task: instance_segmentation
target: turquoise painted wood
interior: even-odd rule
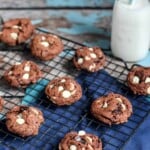
[[[63,15],[62,16],[62,11],[51,11],[53,10],[49,11],[49,16],[55,18],[57,18],[57,20],[61,20],[62,19],[64,23],[65,21],[66,26],[62,26],[61,22],[59,22],[60,24],[58,25],[57,23],[57,27],[56,30],[67,35],[71,35],[76,37],[74,38],[80,37],[82,36],[85,40],[83,43],[89,46],[100,46],[100,47],[108,49],[110,45],[110,24],[111,20],[112,10],[106,10],[88,11],[63,11]],[[88,36],[90,38],[84,38]]]
[[[100,6],[102,7],[105,6],[103,7],[108,6],[113,6],[114,2],[114,0],[46,0],[46,2],[48,5],[49,6],[80,6],[84,7],[89,6]]]

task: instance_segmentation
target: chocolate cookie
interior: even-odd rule
[[[78,49],[77,50],[73,59],[73,62],[75,66],[78,70],[82,69],[87,71],[90,72],[95,72],[103,68],[105,63],[105,58],[106,60],[105,56],[100,48],[96,47],[92,48],[84,47],[82,47]]]
[[[47,86],[45,90],[45,92],[50,101],[51,101],[56,104],[59,105],[69,105],[77,101],[81,98],[82,94],[82,90],[81,87],[76,81],[69,77],[62,77],[55,79],[50,82]]]
[[[92,103],[91,108],[91,113],[92,113],[94,117],[103,122],[110,125],[113,124],[118,124],[122,123],[127,122],[129,117],[131,116],[132,112],[132,106],[128,99],[124,97],[123,96],[118,94],[111,93],[109,94],[101,97],[97,99]]]
[[[34,62],[30,61],[25,61],[21,63],[17,63],[17,64],[13,66],[4,73],[4,77],[6,81],[7,80],[10,85],[16,87],[20,87],[24,88],[28,85],[32,83],[35,83],[38,79],[42,77],[42,73],[39,68]]]
[[[1,97],[0,98],[0,110],[1,112],[5,103],[4,99]]]
[[[30,20],[26,18],[19,18],[15,19],[12,19],[8,21],[5,22],[3,26],[0,38],[1,38],[1,41],[11,46],[15,46],[15,45],[23,43],[28,39],[30,38],[34,31],[34,28]]]
[[[102,150],[102,143],[100,139],[95,135],[87,133],[84,131],[80,131],[77,133],[78,132],[73,132],[67,133],[63,139],[61,141],[59,145],[59,150]]]
[[[15,106],[14,108],[9,111],[6,115],[6,125],[9,131],[18,135],[22,137],[24,137],[36,135],[38,134],[38,131],[40,126],[44,121],[43,115],[41,111],[38,109],[34,107],[20,106]]]
[[[42,60],[49,60],[53,58],[59,54],[63,49],[63,44],[61,40],[58,36],[50,34],[37,34],[37,36],[36,34],[32,40],[31,45],[31,51],[34,56]]]
[[[143,95],[150,95],[150,68],[138,67],[134,68],[129,72],[129,73],[127,77],[127,81],[128,85],[130,88],[134,93],[134,94]]]

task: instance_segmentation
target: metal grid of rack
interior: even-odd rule
[[[149,102],[145,100],[144,101],[145,97],[141,96],[136,96],[132,94],[125,84],[126,76],[128,72],[127,64],[121,61],[107,55],[107,61],[105,66],[103,70],[96,73],[90,73],[80,72],[76,70],[73,66],[71,61],[74,54],[76,48],[83,46],[83,45],[67,39],[63,37],[61,37],[65,47],[63,52],[51,61],[46,61],[46,62],[38,60],[31,56],[30,51],[28,47],[28,43],[15,47],[9,47],[5,45],[0,45],[0,78],[1,76],[0,85],[1,89],[0,92],[0,96],[5,97],[6,103],[4,109],[0,114],[1,119],[0,126],[0,141],[1,145],[9,149],[13,149],[22,150],[26,149],[39,150],[37,149],[49,150],[58,149],[58,144],[61,139],[68,132],[72,130],[84,130],[91,133],[98,135],[102,139],[103,145],[103,150],[118,150],[123,148],[125,144],[132,136],[140,125],[149,114],[150,108]],[[111,91],[116,92],[122,94],[130,99],[133,106],[133,114],[127,123],[121,125],[113,126],[108,126],[94,119],[90,113],[90,105],[93,100],[99,96],[104,95]],[[20,104],[31,105],[39,108],[43,111],[45,120],[44,124],[41,127],[38,135],[34,137],[22,138],[9,132],[5,125],[5,116],[6,112],[16,105],[22,105]],[[59,107],[55,105],[48,101],[44,93],[44,89],[48,82],[53,79],[59,76],[64,76],[67,75],[74,77],[81,85],[83,89],[83,94],[82,99],[70,106]],[[3,79],[3,72],[16,62],[21,62],[24,60],[32,60],[36,62],[40,67],[44,74],[43,78],[35,84],[30,86],[25,90],[12,88],[7,85]],[[37,29],[37,32],[42,33],[50,33],[41,29]]]

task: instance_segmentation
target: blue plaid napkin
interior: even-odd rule
[[[1,143],[7,144],[11,147],[18,149],[24,150],[28,149],[37,150],[52,150],[58,148],[58,144],[63,137],[66,133],[72,130],[77,130],[75,131],[83,130],[95,134],[101,138],[103,142],[103,150],[116,150],[122,147],[127,140],[137,127],[136,132],[123,149],[127,150],[131,149],[149,150],[150,144],[147,139],[150,137],[150,131],[148,126],[150,121],[149,116],[147,118],[142,124],[139,129],[137,128],[139,123],[146,117],[147,113],[150,109],[149,103],[144,96],[137,96],[133,95],[128,88],[123,84],[119,82],[115,78],[111,77],[108,73],[103,70],[96,73],[87,73],[83,72],[75,79],[81,84],[83,91],[83,95],[81,99],[77,102],[71,106],[67,106],[59,107],[49,102],[44,93],[45,86],[47,85],[49,81],[44,79],[40,80],[38,83],[31,86],[26,90],[26,95],[23,99],[22,103],[26,105],[30,105],[35,106],[41,109],[43,113],[45,118],[45,122],[41,127],[38,135],[34,137],[23,139],[15,135],[10,134],[6,136],[6,134],[0,132],[0,139],[4,137],[4,141]],[[93,100],[100,96],[101,96],[106,94],[110,92],[114,92],[119,93],[125,96],[130,100],[133,105],[134,112],[127,123],[120,125],[115,125],[111,127],[103,124],[95,119],[93,117],[90,113],[90,106]],[[4,145],[0,147],[0,150],[9,149],[4,147],[6,146]],[[7,130],[4,126],[2,130]]]

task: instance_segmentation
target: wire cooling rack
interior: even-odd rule
[[[84,130],[90,133],[95,134],[101,138],[103,143],[103,150],[116,150],[123,149],[124,146],[136,131],[140,125],[148,115],[150,110],[150,106],[148,101],[144,100],[146,98],[142,96],[136,96],[132,94],[125,84],[126,77],[128,73],[127,63],[126,65],[124,62],[114,58],[107,55],[107,61],[104,69],[96,73],[92,73],[80,72],[75,69],[72,64],[72,58],[75,52],[76,48],[83,46],[83,45],[67,39],[65,37],[61,37],[62,40],[65,46],[64,51],[51,61],[46,61],[46,62],[38,60],[31,56],[30,51],[28,47],[28,43],[18,46],[12,48],[7,46],[3,44],[0,45],[0,96],[4,96],[2,97],[5,98],[6,102],[4,109],[0,114],[1,119],[0,126],[0,149],[3,148],[15,150],[24,150],[28,149],[35,150],[58,150],[58,144],[63,137],[66,133],[72,130]],[[112,91],[119,93],[129,98],[133,106],[133,110],[134,112],[127,123],[119,125],[108,126],[94,119],[90,113],[90,106],[92,101],[96,98]],[[22,104],[37,107],[41,109],[44,115],[45,121],[42,125],[37,136],[33,137],[23,138],[9,132],[5,125],[5,116],[6,112],[16,105],[20,105]],[[70,106],[59,107],[55,105],[48,101],[44,93],[44,89],[48,82],[53,79],[59,76],[64,76],[67,75],[74,77],[81,85],[83,90],[83,94],[82,99]],[[25,90],[13,88],[8,85],[3,79],[3,72],[17,62],[21,62],[24,60],[32,60],[36,62],[40,67],[44,74],[43,78],[36,84],[30,86]],[[41,33],[50,33],[42,29],[37,29],[37,32]]]

